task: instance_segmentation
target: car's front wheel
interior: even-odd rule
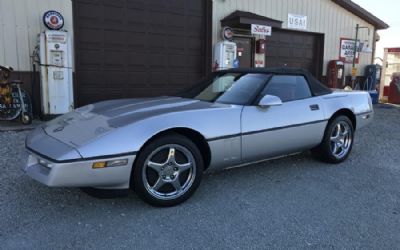
[[[152,205],[157,206],[174,206],[188,199],[195,191],[200,184],[204,168],[201,153],[194,143],[184,136],[177,134],[172,134],[160,137],[154,140],[144,147],[139,154],[135,164],[131,180],[135,191],[140,198]]]
[[[344,161],[349,155],[351,151],[353,144],[354,134],[354,130],[353,125],[350,119],[346,116],[338,116],[330,121],[326,129],[323,140],[319,146],[311,150],[312,153],[316,158],[326,162],[333,163],[339,163]]]

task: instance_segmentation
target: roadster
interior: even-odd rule
[[[328,89],[308,72],[300,69],[277,68],[273,69],[235,69],[216,72],[180,96],[110,100],[84,106],[57,118],[35,129],[26,137],[26,148],[29,154],[27,164],[22,168],[33,179],[51,187],[91,187],[101,189],[126,190],[132,188],[140,198],[152,205],[159,206],[172,206],[187,200],[199,186],[203,173],[246,164],[311,149],[312,156],[329,163],[340,163],[348,157],[352,148],[355,131],[373,120],[373,108],[368,92],[350,92]]]

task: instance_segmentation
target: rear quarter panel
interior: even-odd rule
[[[371,99],[368,92],[360,91],[344,92],[346,91],[338,91],[331,94],[322,97],[324,111],[325,113],[326,119],[330,119],[336,112],[342,109],[347,109],[353,112],[356,117],[356,130],[368,124],[372,120],[373,116],[373,109]]]

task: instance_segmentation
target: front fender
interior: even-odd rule
[[[87,144],[78,147],[78,150],[84,158],[94,157],[102,155],[109,155],[130,153],[135,154],[139,151],[145,143],[155,135],[163,131],[176,128],[186,128],[191,129],[200,133],[207,139],[222,137],[228,135],[239,134],[241,129],[240,124],[240,117],[242,106],[233,105],[228,107],[209,110],[198,110],[182,112],[170,113],[148,118],[140,121],[135,122],[126,126],[114,129],[111,133],[106,134]]]

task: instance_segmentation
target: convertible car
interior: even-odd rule
[[[99,189],[134,190],[141,199],[155,206],[172,206],[187,200],[199,186],[204,172],[252,163],[275,157],[308,150],[317,158],[329,163],[340,163],[348,157],[352,148],[355,131],[373,120],[373,109],[370,97],[367,92],[357,92],[333,91],[316,80],[309,72],[298,69],[279,68],[275,69],[236,69],[216,72],[181,95],[155,98],[141,98],[104,101],[79,108],[38,127],[27,136],[26,145],[29,155],[27,163],[23,168],[30,177],[48,186],[55,187],[91,187]]]

